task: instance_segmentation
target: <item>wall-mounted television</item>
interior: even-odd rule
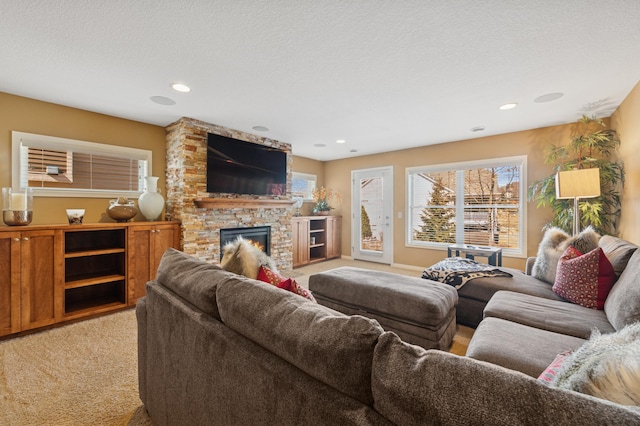
[[[209,133],[207,140],[207,193],[219,193],[265,195],[286,195],[287,163],[287,155],[286,151],[267,146]]]

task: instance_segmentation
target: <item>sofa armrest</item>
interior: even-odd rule
[[[526,263],[525,274],[530,275],[531,275],[533,266],[535,262],[536,258],[537,257],[528,257]]]

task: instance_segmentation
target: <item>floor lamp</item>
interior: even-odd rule
[[[579,207],[578,202],[580,198],[592,198],[600,196],[600,177],[598,168],[592,168],[588,169],[580,169],[558,172],[556,176],[556,199],[574,199],[574,214],[573,235],[577,235],[580,231]]]

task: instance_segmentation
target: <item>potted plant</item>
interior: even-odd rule
[[[558,171],[591,168],[600,168],[601,195],[599,197],[579,200],[580,224],[584,227],[591,225],[602,234],[616,235],[621,204],[619,189],[624,183],[624,171],[622,163],[612,159],[620,143],[620,139],[614,130],[606,129],[604,122],[600,119],[583,115],[573,128],[570,144],[559,146],[551,145],[546,149],[545,164],[554,164],[554,173],[530,185],[528,196],[529,201],[536,201],[538,207],[550,206],[554,214],[553,218],[545,227],[555,226],[571,232],[574,214],[572,200],[557,199],[555,189],[555,176]]]
[[[313,193],[315,204],[312,210],[313,214],[320,215],[328,215],[331,209],[334,209],[330,204],[335,196],[337,203],[341,202],[339,193],[335,192],[330,188],[326,188],[323,186],[319,188],[314,188]]]

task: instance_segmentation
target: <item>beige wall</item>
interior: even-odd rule
[[[640,197],[640,84],[639,82],[616,111],[611,118],[611,127],[617,131],[621,139],[620,156],[623,160],[625,171],[625,186],[622,193],[622,210],[620,226],[620,235],[625,239],[640,244]]]
[[[8,94],[0,92],[0,165],[0,187],[11,187],[11,131],[18,131],[135,148],[148,149],[153,152],[152,174],[159,177],[158,186],[164,194],[165,182],[165,129],[161,127],[123,119]],[[85,222],[114,221],[107,217],[105,211],[109,204],[109,198],[80,198],[34,197],[34,212],[32,224],[43,224],[66,223],[65,208],[85,208]],[[145,220],[140,213],[134,220]]]
[[[563,144],[569,140],[571,125],[564,125],[482,138],[435,145],[386,153],[327,162],[325,166],[325,184],[340,191],[346,200],[340,209],[343,219],[342,249],[345,256],[350,254],[351,209],[349,200],[351,196],[350,179],[352,170],[386,166],[393,166],[394,174],[394,263],[424,267],[432,264],[447,256],[443,250],[431,250],[405,247],[405,213],[406,207],[405,168],[415,166],[458,162],[510,156],[526,155],[528,159],[527,184],[542,178],[552,172],[552,167],[544,165],[543,159],[545,147],[551,144]],[[534,203],[527,203],[528,226],[527,237],[528,255],[535,255],[542,233],[542,227],[549,219],[550,209],[537,209]],[[504,257],[503,265],[523,269],[525,261],[523,258],[508,258]],[[402,212],[402,218],[398,219],[398,212]]]

